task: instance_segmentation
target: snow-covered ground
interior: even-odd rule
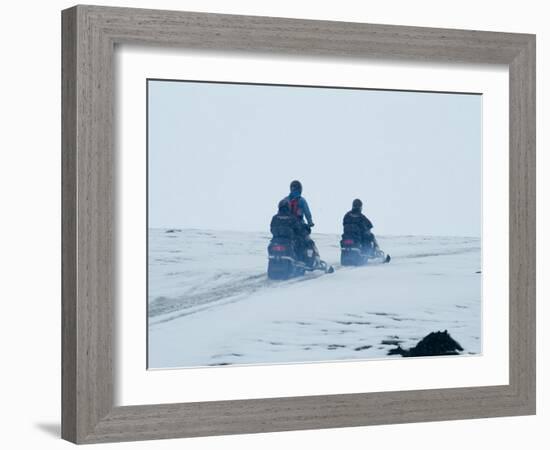
[[[260,364],[381,358],[397,343],[408,349],[431,331],[446,330],[464,347],[464,355],[481,353],[481,253],[479,238],[419,236],[377,237],[381,248],[392,256],[391,264],[351,268],[339,266],[339,235],[312,234],[322,257],[337,270],[332,274],[311,273],[304,277],[282,282],[268,280],[266,275],[269,234],[221,231],[149,229],[149,342],[149,368],[159,368],[239,364]]]

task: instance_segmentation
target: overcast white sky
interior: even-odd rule
[[[355,197],[363,199],[365,213],[375,225],[374,232],[381,235],[402,234],[481,236],[481,96],[453,94],[203,83],[172,81],[149,81],[149,173],[149,226],[257,231],[268,231],[270,220],[280,199],[287,195],[290,181],[298,178],[304,186],[303,195],[310,205],[317,232],[341,233],[341,219]]]

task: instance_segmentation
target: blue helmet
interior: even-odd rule
[[[290,184],[290,191],[293,192],[297,192],[301,194],[302,190],[302,186],[301,182],[297,180],[293,180]]]

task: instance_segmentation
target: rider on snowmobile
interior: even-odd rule
[[[274,238],[285,238],[294,242],[297,240],[301,239],[303,232],[303,227],[294,214],[291,213],[289,202],[285,198],[278,203],[278,212],[272,218],[270,228],[272,234]]]
[[[306,199],[301,196],[302,192],[302,184],[297,180],[293,180],[290,185],[290,192],[288,196],[283,199],[289,203],[291,211],[297,218],[302,224],[305,216],[308,225],[311,229],[314,225],[311,213]]]
[[[311,249],[314,253],[315,265],[320,261],[319,253],[314,242],[310,237],[311,229],[314,225],[311,212],[306,199],[301,196],[302,192],[302,185],[300,181],[295,180],[290,183],[290,192],[288,196],[284,198],[281,202],[287,202],[289,205],[291,213],[295,216],[302,229],[299,239],[304,250]],[[303,221],[305,216],[306,222]]]
[[[371,249],[375,251],[379,250],[378,244],[374,235],[371,230],[373,226],[372,222],[362,213],[363,202],[359,199],[354,199],[352,205],[352,209],[346,213],[343,219],[344,237],[353,236],[361,242],[363,248]]]

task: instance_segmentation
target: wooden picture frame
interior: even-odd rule
[[[89,6],[76,6],[62,12],[62,210],[62,438],[77,443],[86,443],[265,432],[535,414],[535,39],[534,35],[320,21]],[[149,44],[166,47],[341,57],[402,59],[439,62],[444,61],[507,65],[509,69],[510,216],[509,385],[369,393],[114,407],[113,395],[114,233],[113,53],[116,43]]]

